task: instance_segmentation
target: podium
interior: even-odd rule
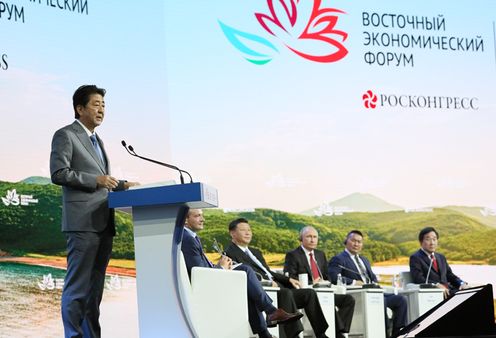
[[[201,208],[216,207],[218,203],[217,189],[201,183],[189,183],[191,184],[175,185],[136,189],[109,193],[109,208],[132,208],[132,214],[134,229],[134,236],[137,288],[139,330],[141,338],[172,337],[197,337],[182,301],[182,286],[179,280],[178,268],[184,221],[189,208]]]
[[[329,326],[325,333],[329,338],[336,338],[335,331],[335,324],[336,326],[335,317],[335,307],[334,290],[325,286],[324,288],[315,288],[318,298],[326,320]],[[303,318],[308,319],[306,316]],[[309,322],[309,328],[311,326]]]
[[[408,321],[409,323],[415,320],[419,317],[444,300],[443,290],[439,288],[434,288],[422,289],[412,289],[400,290],[399,293],[407,296],[409,309],[408,310]]]
[[[360,335],[365,338],[385,338],[384,299],[384,290],[382,289],[371,288],[367,289],[357,288],[348,288],[346,292],[355,298],[355,308],[350,330],[350,336],[356,335]]]

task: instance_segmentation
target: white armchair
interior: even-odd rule
[[[188,277],[186,266],[182,253],[180,259],[180,280],[182,288],[183,305],[199,338],[228,338],[237,337],[241,338],[248,337],[251,332],[248,319],[248,313],[246,275],[243,271],[233,271],[217,269],[194,267],[191,273],[191,283]]]

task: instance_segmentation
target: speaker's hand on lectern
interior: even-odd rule
[[[141,185],[139,182],[130,182],[126,181],[124,184],[124,189],[126,190],[130,188],[131,187]]]
[[[111,190],[117,187],[119,183],[119,181],[115,178],[109,175],[103,175],[101,176],[97,176],[96,179],[97,187],[106,189]]]

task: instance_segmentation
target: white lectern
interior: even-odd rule
[[[109,193],[109,208],[127,208],[132,207],[132,212],[134,227],[134,235],[137,287],[140,338],[179,337],[193,337],[197,336],[184,308],[181,299],[182,288],[178,278],[179,253],[182,237],[184,221],[189,208],[201,208],[216,207],[218,203],[217,190],[202,183],[192,183],[188,184],[164,186],[115,192]]]
[[[350,336],[356,335],[360,335],[366,338],[385,338],[384,298],[384,289],[368,288],[364,289],[360,288],[347,289],[347,293],[353,296],[355,300],[355,308],[350,330]]]

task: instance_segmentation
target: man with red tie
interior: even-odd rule
[[[437,231],[432,227],[426,227],[420,231],[418,238],[421,248],[411,256],[409,262],[411,275],[414,282],[418,284],[427,283],[431,283],[444,290],[446,297],[453,294],[457,291],[467,287],[466,283],[453,273],[444,255],[436,252],[439,236]]]
[[[299,238],[301,246],[287,253],[285,259],[284,271],[288,273],[289,277],[298,278],[298,274],[307,273],[309,284],[315,284],[322,281],[330,280],[328,276],[327,267],[328,263],[324,252],[317,249],[318,243],[318,232],[314,227],[306,226],[300,230]],[[350,329],[355,305],[355,301],[353,297],[349,295],[344,295],[334,294],[335,306],[340,310],[335,313],[336,329],[336,337],[342,337],[348,334]]]

